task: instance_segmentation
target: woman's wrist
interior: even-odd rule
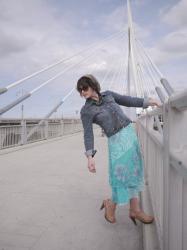
[[[160,101],[159,103],[158,100],[154,99],[150,97],[149,98],[149,105],[151,106],[155,106],[160,107],[161,105]]]

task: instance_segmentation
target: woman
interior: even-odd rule
[[[96,151],[94,148],[93,123],[97,124],[101,127],[108,138],[109,164],[109,180],[112,190],[112,198],[104,200],[102,204],[101,209],[105,208],[105,219],[111,223],[116,223],[115,215],[116,205],[122,205],[130,203],[129,216],[136,226],[136,219],[137,219],[146,224],[153,222],[154,217],[146,214],[140,209],[138,198],[138,193],[144,189],[144,176],[143,165],[138,140],[132,122],[123,112],[119,105],[130,107],[141,107],[146,108],[149,106],[159,106],[159,103],[155,100],[151,98],[141,98],[122,95],[111,91],[100,92],[100,86],[96,78],[92,75],[85,75],[80,78],[77,83],[77,89],[81,96],[87,100],[81,110],[81,118],[84,130],[84,142],[86,151],[85,154],[88,160],[88,168],[90,172],[95,173],[96,171],[94,157]]]

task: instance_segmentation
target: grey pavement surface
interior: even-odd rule
[[[139,221],[136,227],[128,217],[128,211],[129,205],[118,207],[116,212],[117,224],[109,224],[104,218],[104,210],[99,210],[103,199],[110,197],[110,188],[108,182],[108,172],[107,143],[106,138],[100,136],[100,130],[95,130],[95,146],[99,152],[95,156],[97,171],[95,175],[87,171],[86,160],[84,155],[83,138],[82,133],[67,136],[57,139],[44,142],[36,143],[14,149],[4,150],[0,157],[0,250],[111,250],[142,250],[142,225]]]

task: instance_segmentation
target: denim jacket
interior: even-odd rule
[[[93,155],[95,151],[94,148],[94,144],[93,123],[94,123],[100,126],[104,131],[107,137],[111,136],[118,132],[121,128],[125,127],[132,122],[124,113],[119,105],[130,107],[137,107],[148,108],[149,104],[148,98],[131,97],[131,96],[122,95],[112,91],[104,91],[106,92],[101,92],[100,101],[98,104],[94,99],[88,98],[85,103],[81,110],[81,118],[83,126],[84,132],[84,143],[86,151],[85,154],[86,156]]]

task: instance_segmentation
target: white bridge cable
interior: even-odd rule
[[[136,71],[137,69],[138,62],[137,57],[137,47],[135,41],[136,40],[132,40],[134,41],[132,45],[131,43],[131,47],[133,51],[134,57],[134,62],[136,66],[135,69]],[[139,84],[135,84],[136,86],[135,85],[136,89],[137,93],[136,92],[137,96],[141,96],[142,94],[142,88],[140,78],[139,80]],[[138,70],[137,73],[137,77],[139,77],[138,74]]]
[[[75,88],[72,88],[70,92],[54,107],[37,125],[35,125],[34,128],[28,133],[27,137],[27,141],[33,133],[39,128],[39,126],[43,125],[44,122],[51,117],[52,114],[57,111],[59,107],[63,104],[68,97],[72,95],[71,94],[75,91]],[[21,140],[20,143],[21,145]]]
[[[30,92],[32,94],[37,91],[44,86],[50,82],[54,80],[60,76],[64,73],[66,72],[73,67],[74,67],[85,61],[85,57],[84,58],[77,63],[75,63],[72,65],[71,65],[56,75],[40,85]],[[95,48],[97,49],[95,50],[87,56],[86,57],[87,58],[89,58],[97,52],[96,50],[102,48],[102,46],[106,45],[105,44],[101,46],[100,44],[99,47]],[[118,35],[120,37],[121,35],[122,34]]]
[[[118,80],[120,76],[121,72],[122,73],[124,66],[124,59],[122,56],[121,62],[118,68],[119,69],[118,72],[116,72],[115,78],[112,80],[111,85],[115,86],[118,86],[119,82]],[[122,49],[122,53],[120,54],[123,54],[123,47]],[[126,51],[125,48],[124,51]],[[113,84],[114,82],[114,85]],[[111,86],[110,87],[111,89]]]
[[[115,70],[110,80],[109,90],[111,90],[113,85],[117,83],[114,82],[114,78],[115,80],[116,78],[119,73],[122,66],[122,61],[123,60],[119,61],[118,71],[115,72]]]
[[[161,85],[160,81],[159,80],[157,81],[153,74],[153,72],[149,69],[152,67],[149,67],[150,63],[142,52],[142,50],[140,47],[138,51],[140,58],[141,56],[141,59],[143,63],[142,65],[144,69],[147,73],[147,75],[150,77],[146,78],[149,80],[149,84],[150,88],[154,85],[155,90],[158,88],[158,84]],[[155,92],[157,93],[157,96],[158,94],[156,90]],[[152,79],[152,83],[151,81]],[[160,99],[160,96],[159,97]]]
[[[109,77],[111,72],[113,69],[110,67],[108,67],[107,70],[104,71],[106,71],[101,81],[99,81],[101,87],[103,91],[107,90],[108,89],[104,87],[105,82],[108,77]],[[115,55],[113,55],[113,57],[109,60],[113,62],[114,62],[114,59]],[[123,40],[123,37],[119,38],[121,39],[122,38]],[[92,72],[94,71],[93,69]]]
[[[93,51],[93,52],[88,55],[87,55],[86,59],[84,58],[77,63],[75,63],[72,65],[71,65],[59,73],[57,74],[53,77],[43,83],[39,86],[34,89],[28,93],[17,99],[8,105],[0,109],[0,115],[4,114],[6,112],[20,103],[31,96],[31,95],[37,91],[41,88],[48,84],[50,82],[56,79],[66,72],[70,69],[78,65],[83,62],[88,58],[92,57],[96,52],[96,50]],[[100,46],[96,49],[100,49],[100,48],[105,45]],[[118,35],[118,36],[122,36],[120,35],[122,34]]]
[[[125,79],[124,82],[122,80],[124,77],[126,73],[125,62],[123,57],[123,59],[121,65],[121,70],[119,71],[118,78],[116,80],[116,85],[119,85],[120,89],[119,93],[120,92],[123,96],[125,93]],[[123,85],[120,84],[122,83]]]
[[[147,69],[147,67],[146,69],[144,64],[144,69],[145,69],[147,73],[150,77],[147,78],[147,81],[149,81],[149,85],[151,90],[149,90],[151,91],[151,95],[152,95],[152,91],[154,91],[154,93],[156,93],[161,101],[162,101],[162,103],[165,98],[165,94],[164,96],[162,89],[161,91],[160,87],[154,85],[156,84],[152,84],[154,83],[154,80],[152,76]],[[158,91],[158,87],[159,89],[159,94]],[[151,89],[151,85],[153,88]]]
[[[76,90],[76,89],[74,86],[69,93],[56,105],[55,106],[40,122],[31,130],[27,136],[27,141],[33,133],[39,128],[39,126],[43,125],[44,122],[51,117],[52,114],[57,111],[60,107],[65,101],[67,98],[73,94],[74,90]],[[94,71],[97,66],[95,63],[94,68],[93,70],[92,68],[91,74]],[[88,60],[84,60],[84,64],[86,61]],[[18,144],[21,144],[21,140],[20,143]],[[89,57],[88,59],[90,59]]]
[[[152,95],[151,94],[151,90],[150,90],[148,81],[146,77],[145,76],[145,72],[143,72],[142,66],[143,65],[139,64],[139,69],[141,73],[142,79],[145,84],[145,88],[148,96]]]
[[[144,66],[144,67],[149,75],[150,75],[151,78],[155,87],[159,84],[161,85],[160,81],[157,81],[154,76],[152,71],[149,69],[152,67],[149,67],[149,64],[147,60],[146,59],[145,55],[143,54],[141,49],[137,51],[139,52],[143,62]]]
[[[62,102],[62,105],[68,97],[74,92],[75,89],[76,91],[76,87],[73,87],[71,91],[65,96],[61,102]],[[88,62],[88,60],[91,60],[89,59],[93,57],[89,57],[82,62],[87,64],[85,65],[88,65],[92,62]],[[95,63],[94,67],[91,72],[88,73],[91,73],[92,75],[92,73],[95,69],[97,66]],[[73,73],[75,76],[79,70],[79,67],[78,69],[77,67],[76,72]],[[49,116],[48,116],[43,119],[45,119],[51,117]]]
[[[126,95],[126,90],[125,92],[126,86],[126,82],[125,78],[126,70],[124,62],[123,65],[121,66],[123,66],[119,76],[119,80],[118,81],[120,85],[121,93],[122,95]]]
[[[139,40],[138,42],[139,46],[141,47],[143,52],[144,52],[145,56],[150,63],[151,67],[150,68],[153,73],[154,71],[154,74],[158,77],[159,81],[159,82],[166,92],[168,96],[170,96],[175,92],[173,88],[167,80],[160,71],[156,65],[152,60],[148,53],[145,50],[143,46]],[[157,93],[159,90],[159,96],[162,100],[164,98],[164,94],[160,92],[163,92],[161,88],[159,87],[157,87],[156,89]]]
[[[119,81],[117,80],[119,79],[121,74],[122,74],[123,70],[125,67],[124,65],[125,63],[124,57],[122,57],[121,62],[119,66],[119,70],[115,78],[115,85],[113,86],[118,86],[119,85]],[[127,51],[127,46],[124,50],[123,48],[121,49],[122,51],[121,53],[122,55],[126,53],[123,52]]]
[[[130,69],[133,73],[134,87],[136,92],[136,96],[140,96],[141,94],[141,86],[138,83],[137,67],[138,61],[137,63],[136,47],[135,40],[133,39],[131,39],[131,49],[130,60],[131,58],[130,63]]]
[[[143,81],[144,81],[146,90],[147,90],[147,94],[150,95],[151,95],[151,90],[154,89],[154,86],[151,81],[150,77],[147,73],[142,63],[139,64],[139,69],[141,73]]]
[[[157,115],[155,116],[154,117],[155,121],[158,127],[159,132],[162,134],[163,132],[163,130],[162,130],[160,121]],[[141,63],[139,63],[139,69],[141,73],[142,79],[143,80],[144,75],[141,67]],[[149,89],[150,88],[147,88],[148,87],[147,82],[146,80],[145,82],[147,86],[146,86],[146,90],[148,91],[147,93],[148,95]],[[150,92],[149,95],[150,96],[151,96]],[[153,106],[151,109],[153,110]]]
[[[108,78],[112,70],[112,68],[108,67],[108,69],[105,74],[102,80],[101,81],[101,85],[104,91],[105,90],[108,89],[104,87],[105,83],[105,82]]]
[[[129,80],[130,80],[129,77],[129,53],[127,53],[126,63],[126,67],[125,71],[126,69],[125,73],[126,71],[125,76],[126,84],[125,91],[126,95],[130,94],[128,90]]]
[[[27,136],[27,140],[32,136],[34,132],[36,132],[39,127],[44,124],[46,120],[50,118],[53,114],[55,112],[59,109],[66,100],[69,97],[75,92],[76,88],[74,87],[73,87],[64,98],[57,103],[58,104],[54,106],[56,107],[53,107],[51,111],[43,118],[41,120],[37,125],[35,125],[33,129],[29,132]],[[18,143],[21,144],[21,141]],[[86,60],[87,61],[86,59],[84,62],[84,64]],[[94,69],[96,66],[95,64]],[[88,59],[90,59],[89,57]],[[77,70],[78,72],[78,69]]]
[[[106,90],[108,90],[110,87],[107,85],[105,88],[104,85],[106,85],[105,82],[107,83],[107,82],[111,75],[111,73],[113,70],[113,68],[112,67],[108,67],[109,69],[108,70],[101,81],[102,86],[103,85],[103,89]],[[114,62],[114,60],[110,60],[113,62]],[[110,86],[112,84],[111,82]]]
[[[111,78],[112,77],[113,78],[113,76],[114,76],[115,72],[113,72],[113,68],[112,67],[109,67],[109,69],[103,78],[101,82],[103,86],[104,91],[110,89],[110,86],[112,84],[112,82],[110,83],[109,87],[108,85],[106,85],[109,82],[109,78]],[[112,74],[113,76],[111,76]],[[104,86],[105,84],[106,86]],[[113,63],[113,60],[112,60]],[[113,73],[112,72],[113,72]]]
[[[125,94],[126,94],[126,91],[125,91],[127,84],[127,63],[128,53],[126,53],[127,59],[126,57],[126,61],[124,57],[124,60],[122,64],[122,68],[119,78],[119,83],[120,83],[124,84],[122,86],[122,93]],[[127,47],[126,47],[124,51],[127,51]],[[123,52],[122,53],[123,55]],[[122,80],[123,79],[125,80]]]
[[[128,80],[128,53],[127,56],[126,61],[125,59],[126,64],[124,64],[124,77],[125,75],[124,82],[124,93],[127,94],[127,90]]]
[[[143,79],[143,76],[141,68],[141,63],[139,58],[137,66],[137,73],[139,80],[141,92],[142,97],[146,96],[145,95],[145,92],[147,96],[148,94],[148,90],[146,85]]]
[[[114,88],[115,92],[117,88],[118,90],[119,81],[118,80],[121,73],[123,69],[124,64],[123,66],[124,58],[121,59],[121,64],[120,64],[118,72],[116,74],[114,81],[114,86],[113,84]]]
[[[164,77],[162,73],[160,71],[157,66],[152,60],[148,53],[143,46],[140,40],[135,38],[135,39],[138,43],[140,47],[144,53],[151,64],[155,71],[161,79],[162,78]]]
[[[139,54],[137,50],[138,50],[137,46],[136,45],[136,50],[138,59],[138,63],[137,67],[138,73],[141,83],[142,81],[142,86],[143,96],[144,94],[144,88],[148,96],[148,93],[150,93],[149,87],[147,86],[149,86],[145,80],[142,68],[142,58],[140,56],[140,52]]]
[[[124,75],[123,72],[122,73],[122,77],[120,78],[123,78],[123,74],[124,76],[124,83],[122,84],[125,84],[121,86],[122,90],[122,94],[123,93],[126,95],[128,95],[127,87],[128,83],[128,60],[129,54],[127,54],[127,57],[125,61],[124,62],[124,69],[123,67],[124,70]]]
[[[49,112],[39,123],[40,124],[38,124],[31,130],[27,136],[27,140],[39,127],[39,126],[43,124],[53,113],[57,111],[57,110],[64,102],[74,91],[75,89],[74,87],[63,99],[63,100],[58,103],[52,110],[52,111]],[[94,66],[94,67],[95,68],[97,65]],[[85,64],[85,59],[84,62]]]
[[[67,58],[61,60],[46,67],[23,78],[12,83],[5,87],[0,89],[0,94],[2,94],[8,91],[8,89],[9,89],[16,86],[21,83],[38,75],[48,70],[57,66],[58,65],[68,61],[68,60],[72,59],[77,56],[95,47],[96,46],[97,48],[98,44],[98,42],[96,42],[92,44],[85,49],[80,51],[73,55]],[[99,44],[105,43],[107,41],[114,38],[120,34],[125,34],[125,31],[123,30],[121,30],[104,39],[102,40],[104,41],[99,42]]]
[[[108,81],[108,79],[109,79],[111,74],[113,70],[113,68],[112,67],[108,67],[108,69],[103,78],[101,81],[101,85],[102,85],[104,91],[108,90],[108,86],[105,87],[104,85],[106,85]]]
[[[137,75],[140,88],[140,97],[144,97],[145,90],[147,92],[145,89],[145,88],[141,74],[139,68],[139,63],[137,66]]]
[[[137,77],[139,88],[141,98],[142,97],[144,96],[144,84],[142,78],[140,74],[140,72],[139,68],[140,62],[137,51],[137,46],[134,46],[134,52],[135,52],[134,54],[136,55],[135,58],[137,73]]]
[[[152,71],[152,76],[154,77],[155,81],[156,84],[157,82],[156,86],[157,84],[157,88],[159,84],[161,88],[162,87],[163,87],[161,83],[160,78],[154,69],[152,65],[148,59],[146,59],[146,54],[145,56],[145,62],[146,60],[148,65],[148,62],[150,66],[149,69],[151,73]]]
[[[112,70],[112,68],[108,67],[108,68],[105,73],[104,76],[101,81],[99,80],[100,85],[102,90],[105,91],[103,90],[107,90],[107,88],[105,89],[104,87],[105,81],[107,78],[109,74],[110,76],[109,72],[110,74]],[[94,72],[96,67],[98,66],[95,64],[94,67],[95,68],[90,71],[89,70],[89,74],[93,74],[93,72]],[[112,62],[115,61],[113,60],[115,55],[113,55],[112,59],[110,59]],[[119,38],[122,39],[123,39],[123,37]]]
[[[64,101],[60,101],[63,102],[60,104],[63,104],[66,98],[70,96],[68,95],[70,95],[74,92],[72,91],[76,89],[74,87],[70,92],[63,100]],[[92,74],[97,66],[97,64],[95,64],[94,67],[89,73]],[[82,63],[86,63],[88,66],[90,63],[86,61],[88,60],[83,60],[85,61]],[[48,116],[43,119],[45,119],[50,117],[49,114]],[[79,70],[78,68],[77,71]],[[57,110],[56,108],[55,110]],[[89,57],[89,59],[90,59],[90,58]],[[60,107],[60,106],[59,105],[59,107]],[[51,113],[51,115],[52,115],[52,114]]]

